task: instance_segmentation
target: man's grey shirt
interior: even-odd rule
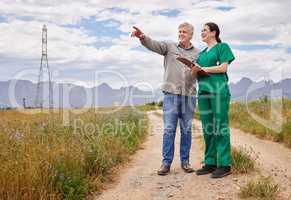
[[[190,68],[189,68],[175,58],[180,56],[188,59],[194,62],[196,62],[199,52],[198,48],[191,47],[187,49],[183,49],[176,43],[155,41],[145,35],[145,38],[141,40],[142,45],[152,51],[164,56],[164,78],[163,84],[161,88],[163,91],[175,94],[190,96],[196,94],[196,76],[192,75]]]

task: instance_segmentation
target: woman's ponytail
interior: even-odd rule
[[[215,38],[218,43],[221,43],[221,40],[219,36],[220,35],[220,31],[218,25],[212,22],[207,22],[209,23],[204,24],[208,26],[211,32],[214,31],[215,31]]]

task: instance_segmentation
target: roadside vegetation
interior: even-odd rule
[[[247,199],[266,200],[275,200],[279,199],[279,194],[280,188],[278,184],[274,183],[274,182],[271,177],[265,177],[261,176],[256,179],[250,181],[244,186],[240,188],[239,197],[243,199]]]
[[[37,113],[33,114],[33,110],[27,111],[31,114],[21,113],[16,110],[0,111],[0,199],[3,200],[49,200],[81,200],[86,198],[93,192],[102,190],[103,183],[109,180],[113,168],[128,160],[129,156],[135,152],[146,136],[147,130],[147,119],[145,114],[139,113],[129,108],[125,108],[115,112],[110,112],[110,109],[105,110],[90,110],[81,114],[71,114],[69,118],[69,124],[64,127],[62,116],[64,110],[60,111],[56,111],[52,114]]]
[[[232,148],[232,172],[236,174],[242,174],[249,173],[255,170],[255,162],[257,158],[255,157],[254,152],[253,152],[242,147],[237,148],[233,147]]]
[[[272,141],[283,143],[288,147],[291,148],[291,99],[275,100],[271,100],[264,98],[259,100],[251,102],[247,104],[239,103],[232,103],[230,111],[230,122],[232,127],[238,128],[244,131],[255,135],[260,138],[274,140]],[[267,121],[260,123],[254,119],[251,115],[251,113]],[[280,114],[278,117],[275,115],[271,112]],[[283,118],[282,119],[282,123],[281,125],[279,117]]]
[[[146,112],[147,111],[157,110],[162,109],[163,103],[162,101],[158,102],[153,102],[138,106],[137,105],[138,110]]]

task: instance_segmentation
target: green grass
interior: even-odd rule
[[[145,138],[147,131],[147,119],[145,114],[138,113],[131,109],[127,108],[116,112],[107,114],[99,112],[95,113],[94,109],[79,115],[71,115],[69,126],[64,126],[61,122],[61,112],[55,112],[53,118],[46,114],[24,114],[20,113],[15,110],[7,111],[1,111],[0,120],[0,200],[37,200],[41,199],[46,200],[58,200],[62,199],[71,200],[81,200],[86,198],[89,193],[100,190],[103,186],[103,182],[108,181],[111,174],[112,168],[123,162],[128,160],[129,155],[134,153],[138,149],[139,145]]]
[[[159,102],[154,102],[148,103],[144,105],[137,106],[137,109],[144,112],[148,111],[157,110],[161,109],[163,105],[163,102],[161,101]]]
[[[198,108],[196,108],[194,113],[194,117],[195,119],[200,120],[200,114]]]
[[[291,148],[291,99],[273,100],[269,100],[266,98],[250,102],[247,104],[235,102],[230,105],[230,115],[229,113],[230,123],[231,127],[238,128],[246,132],[256,135],[257,137],[272,140],[276,142],[284,143],[287,147]],[[281,130],[276,129],[274,130],[256,121],[250,114],[251,112],[266,120],[269,120],[267,124],[276,124],[277,119],[270,120],[271,111],[271,104],[276,105],[274,104],[278,104],[282,103],[282,112],[283,122]],[[159,109],[163,102],[157,103],[153,102],[148,104],[137,107],[142,111],[147,111]],[[198,107],[195,112],[194,119],[200,119]]]
[[[232,173],[237,174],[244,174],[252,172],[255,170],[255,160],[256,160],[253,155],[252,157],[252,152],[244,148],[240,147],[241,148],[232,147],[231,154],[232,158],[232,162],[231,166],[232,170]],[[204,153],[205,147],[205,143],[203,139],[203,136],[196,136],[196,138],[200,147],[200,148]]]
[[[244,186],[240,188],[240,190],[239,197],[245,199],[267,200],[274,200],[278,199],[278,196],[280,188],[278,184],[273,183],[272,179],[269,177],[261,177],[256,180],[253,180],[249,182]]]
[[[232,151],[232,171],[237,174],[246,173],[248,173],[254,171],[255,167],[255,159],[252,158],[252,152],[244,148],[234,148],[233,146]]]
[[[230,111],[229,115],[231,127],[238,128],[244,131],[255,135],[260,138],[267,139],[277,142],[284,143],[287,147],[291,148],[291,99],[272,100],[272,101],[265,98],[259,100],[253,101],[246,104],[238,102],[233,102],[230,106]],[[252,113],[267,121],[267,125],[277,124],[278,118],[270,119],[271,113],[275,109],[271,110],[271,104],[275,105],[282,104],[282,115],[283,121],[281,129],[271,129],[263,124],[258,122],[252,117],[250,113]],[[194,117],[196,119],[200,119],[199,112],[197,108]],[[277,106],[276,111],[280,111]]]
[[[260,138],[269,139],[278,142],[284,143],[287,147],[291,148],[291,100],[287,99],[283,99],[281,103],[282,103],[282,114],[283,120],[282,129],[276,129],[274,130],[269,128],[253,119],[249,112],[251,112],[257,115],[263,119],[269,120],[267,125],[274,124],[279,120],[276,118],[270,121],[271,109],[271,103],[276,104],[281,102],[278,100],[272,100],[272,102],[267,99],[263,99],[254,101],[247,104],[239,103],[235,103],[231,104],[230,114],[230,118],[231,126],[253,134]]]

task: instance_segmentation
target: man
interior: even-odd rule
[[[163,109],[163,114],[164,128],[163,139],[162,154],[163,158],[161,167],[158,171],[158,175],[167,175],[170,171],[170,167],[172,163],[174,155],[174,146],[177,124],[179,119],[180,130],[181,134],[180,147],[180,156],[181,166],[184,171],[188,173],[194,172],[194,170],[189,163],[189,155],[191,147],[192,135],[192,122],[196,100],[195,98],[196,90],[196,77],[192,74],[190,69],[176,59],[179,56],[185,57],[195,62],[199,52],[199,50],[193,47],[191,41],[194,29],[192,25],[188,23],[183,23],[179,25],[178,43],[164,42],[156,41],[145,35],[141,30],[136,27],[132,27],[135,29],[132,33],[132,37],[136,37],[140,39],[141,44],[150,50],[164,56],[164,82],[162,86],[162,90],[164,94]]]

